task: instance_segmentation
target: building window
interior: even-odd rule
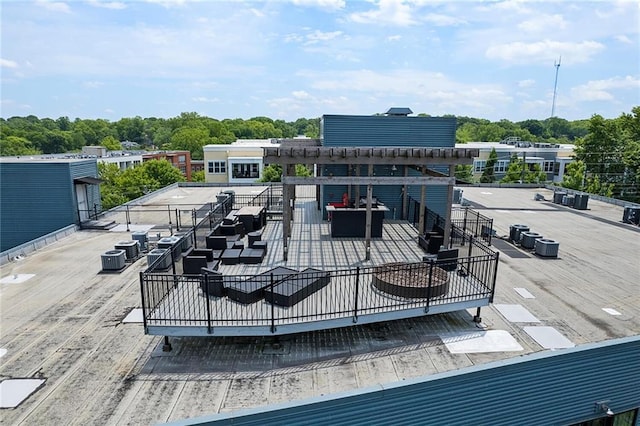
[[[505,173],[507,169],[510,162],[510,160],[498,160],[495,165],[494,167],[494,171],[498,173]]]
[[[555,161],[544,161],[543,169],[545,173],[550,173],[554,172]]]
[[[234,163],[232,166],[232,174],[233,178],[248,178],[255,179],[259,178],[259,163]]]
[[[486,160],[474,160],[474,172],[476,173],[480,173],[484,171],[486,164]]]
[[[226,162],[222,161],[209,161],[208,164],[208,173],[215,174],[226,174]]]
[[[179,155],[178,158],[178,162],[180,163],[184,163],[186,160],[186,156],[184,155]]]

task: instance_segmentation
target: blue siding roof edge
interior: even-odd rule
[[[255,408],[243,409],[233,412],[216,414],[166,423],[168,425],[180,426],[204,424],[236,419],[240,422],[242,418],[273,412],[298,408],[302,406],[311,406],[318,403],[333,401],[348,398],[365,398],[370,401],[381,396],[374,394],[382,391],[396,389],[465,375],[513,365],[521,365],[530,362],[552,358],[599,349],[630,345],[640,351],[640,335],[636,335],[593,343],[582,344],[571,348],[538,352],[504,360],[490,362],[485,364],[472,366],[440,373],[379,385],[299,400],[289,402],[277,403]]]

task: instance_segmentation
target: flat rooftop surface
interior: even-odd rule
[[[494,305],[481,309],[482,325],[471,322],[476,310],[428,316],[420,318],[271,338],[171,338],[172,352],[162,352],[163,338],[145,335],[134,310],[140,306],[139,272],[147,267],[144,256],[119,274],[101,274],[101,255],[119,241],[131,239],[122,219],[115,215],[118,226],[110,231],[80,231],[2,268],[0,276],[0,378],[46,379],[44,384],[15,408],[0,409],[2,424],[97,424],[104,425],[151,424],[312,397],[432,374],[530,353],[639,334],[640,228],[621,223],[623,208],[589,199],[589,210],[580,211],[534,199],[536,192],[552,199],[548,190],[465,187],[463,195],[481,213],[493,219],[498,237],[508,235],[511,224],[525,224],[543,236],[560,242],[558,258],[543,259],[497,239],[493,247],[501,252]],[[296,217],[291,246],[297,253],[284,264],[276,242],[269,252],[269,263],[300,266],[315,262],[318,256],[329,269],[364,263],[364,240],[331,239],[327,222],[304,226],[305,215],[316,216],[318,210],[302,208],[311,205],[313,190],[298,188]],[[221,188],[180,187],[149,197],[145,202],[159,211],[133,215],[130,230],[147,228],[150,233],[168,233],[167,204],[199,205],[214,201]],[[385,221],[385,238],[372,241],[373,261],[416,261],[422,259],[413,228],[403,221]],[[318,253],[301,243],[312,234],[323,242]],[[264,234],[278,238],[281,222],[269,220]],[[259,192],[260,188],[245,187],[238,191]]]

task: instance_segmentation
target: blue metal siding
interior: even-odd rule
[[[428,117],[363,116],[347,115],[325,115],[322,120],[323,146],[401,146],[438,147],[455,147],[456,118]]]
[[[81,161],[70,163],[70,168],[71,182],[73,186],[73,180],[79,178],[88,176],[97,178],[99,174],[96,160],[88,160],[84,161]],[[95,205],[99,212],[101,209],[101,202],[99,185],[87,185],[88,208],[93,209]],[[76,219],[77,217],[77,200],[74,192],[74,207],[76,211]],[[75,189],[71,189],[75,192]]]
[[[547,425],[570,424],[604,416],[596,411],[596,401],[608,400],[613,411],[618,413],[640,407],[640,336],[634,336],[604,343],[592,344],[566,350],[544,352],[387,385],[330,396],[315,398],[305,403],[289,403],[276,406],[249,410],[235,414],[223,414],[171,423],[175,425],[301,425],[305,424],[324,425],[510,425]]]
[[[0,252],[77,222],[77,206],[73,178],[85,176],[97,176],[97,167],[94,159],[80,162],[53,162],[47,163],[35,162],[14,163],[8,162],[0,164],[1,191],[0,196],[2,208],[0,214]],[[96,197],[95,191],[90,196]]]

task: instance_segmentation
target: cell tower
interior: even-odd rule
[[[554,117],[555,113],[555,107],[557,92],[557,86],[559,69],[561,64],[561,56],[560,56],[558,61],[553,63],[555,68],[556,68],[555,77],[554,87],[553,98],[552,104],[551,117]]]

